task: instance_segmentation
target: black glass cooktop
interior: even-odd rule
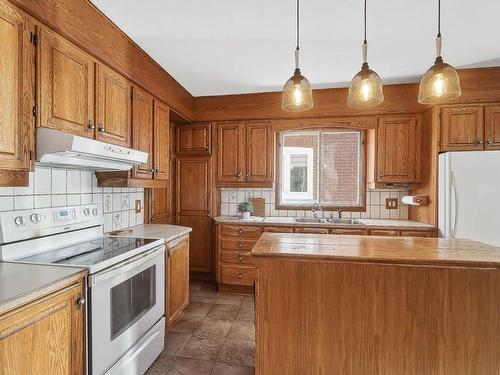
[[[153,239],[118,237],[104,237],[97,239],[66,247],[36,255],[20,259],[17,261],[33,263],[54,264],[80,266],[88,266],[97,264],[149,244],[158,240]]]

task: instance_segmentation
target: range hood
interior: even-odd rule
[[[72,168],[73,169],[86,169],[98,171],[124,171],[129,170],[133,167],[147,162],[148,158],[148,153],[110,144],[56,130],[44,128],[37,128],[36,135],[36,158],[37,164],[42,166]]]

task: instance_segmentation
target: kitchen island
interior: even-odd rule
[[[477,242],[428,238],[402,238],[300,234],[264,233],[252,250],[252,256],[257,260],[256,305],[256,373],[261,375],[274,374],[392,374],[419,375],[424,374],[499,375],[500,369],[500,249]]]

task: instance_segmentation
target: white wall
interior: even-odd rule
[[[0,187],[0,211],[23,210],[28,209],[84,205],[93,203],[100,204],[104,213],[104,228],[106,232],[144,223],[144,189],[126,188],[98,188],[94,173],[87,171],[55,169],[36,167],[35,172],[30,173],[29,182],[29,187]],[[141,200],[141,213],[135,213],[135,203],[136,199]]]

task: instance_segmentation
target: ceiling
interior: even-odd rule
[[[295,0],[222,0],[210,1],[188,0],[91,0],[94,4],[192,94],[198,96],[277,91],[292,74],[294,66],[293,53],[295,46]],[[368,0],[368,34],[370,67],[378,72],[385,83],[416,82],[420,76],[434,61],[434,40],[436,32],[437,0]],[[361,65],[362,21],[363,0],[308,0],[301,2],[301,70],[315,88],[346,86]],[[500,66],[499,20],[500,0],[442,0],[443,57],[445,61],[457,67]]]

